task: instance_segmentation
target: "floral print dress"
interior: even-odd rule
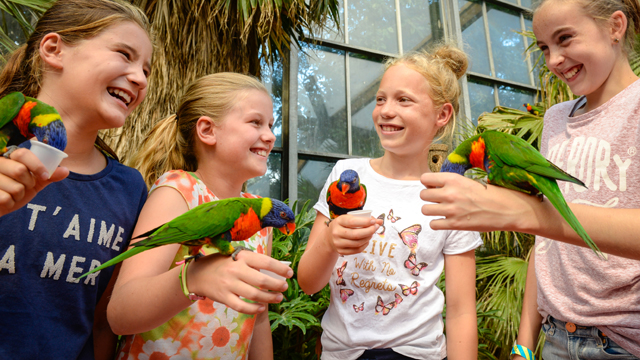
[[[117,359],[138,360],[181,359],[224,359],[243,360],[247,358],[256,316],[239,313],[223,304],[207,299],[196,302],[159,327],[144,333],[126,336],[124,343]],[[194,174],[180,170],[176,170],[164,173],[151,188],[150,193],[159,187],[165,186],[174,188],[183,196],[190,209],[203,203],[218,200],[212,192]],[[263,254],[267,248],[272,229],[268,228],[262,230],[241,244],[255,252]],[[188,252],[188,246],[181,246],[169,268],[177,267],[176,262],[181,261]],[[207,255],[217,251],[206,246],[202,249]],[[244,198],[256,198],[257,196],[242,192]]]

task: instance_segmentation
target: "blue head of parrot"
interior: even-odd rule
[[[337,185],[338,188],[343,194],[348,193],[353,193],[359,190],[360,188],[359,176],[357,172],[353,170],[348,169],[341,173],[339,181]]]
[[[285,204],[281,201],[275,199],[271,199],[272,207],[268,213],[262,218],[261,223],[262,227],[272,227],[277,228],[286,235],[292,234],[295,229],[295,216],[292,210]]]
[[[448,159],[446,159],[441,167],[440,172],[447,172],[456,173],[462,175],[464,175],[465,172],[472,167],[472,165],[468,163],[463,164],[459,163],[453,163]]]
[[[65,150],[67,142],[66,130],[61,120],[57,120],[51,122],[45,126],[40,127],[38,126],[34,126],[30,129],[38,140],[39,141],[54,147],[61,151]]]

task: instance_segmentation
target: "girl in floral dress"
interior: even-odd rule
[[[123,262],[108,310],[108,318],[114,333],[127,335],[118,359],[273,359],[270,327],[265,304],[280,302],[287,283],[260,273],[258,269],[266,269],[287,277],[293,276],[292,270],[270,257],[272,232],[270,228],[261,230],[241,245],[253,251],[241,251],[233,258],[216,254],[214,249],[203,247],[206,256],[191,262],[181,280],[179,275],[183,266],[179,265],[188,253],[188,247],[177,244],[163,246],[142,253]],[[151,187],[148,201],[142,211],[133,236],[148,231],[203,203],[233,197],[255,198],[257,196],[241,192],[243,183],[254,177],[263,175],[267,169],[267,158],[274,145],[275,137],[270,129],[274,122],[271,98],[262,83],[248,76],[231,73],[221,73],[202,77],[190,85],[182,97],[177,113],[159,122],[151,132],[133,162]],[[181,281],[185,282],[190,296],[183,294]]]

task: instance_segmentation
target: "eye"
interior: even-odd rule
[[[569,35],[562,35],[558,38],[559,42],[559,43],[563,43],[570,39],[572,37]]]
[[[127,60],[130,60],[131,59],[131,55],[126,51],[122,50],[117,51],[124,56]]]
[[[384,102],[385,99],[382,97],[376,97],[376,102],[379,104],[383,102]]]
[[[274,125],[274,123],[269,123],[269,129],[272,129]]]
[[[285,218],[286,220],[287,216],[286,214],[283,210],[282,212],[281,210],[280,215],[281,218]]]
[[[399,102],[409,102],[410,100],[409,98],[405,97],[401,97],[399,100]]]

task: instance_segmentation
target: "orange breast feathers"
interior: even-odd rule
[[[485,152],[485,143],[482,137],[479,137],[478,140],[473,142],[471,146],[472,150],[469,156],[469,160],[472,166],[480,168],[486,171],[484,164]]]
[[[354,193],[347,193],[343,194],[337,187],[337,180],[329,187],[330,195],[330,201],[335,205],[341,208],[349,209],[353,209],[364,206],[365,194],[364,189],[361,185],[359,190]]]
[[[230,231],[231,236],[234,241],[246,240],[252,236],[257,232],[261,230],[260,220],[253,208],[249,208],[248,213],[246,214],[242,214],[234,223],[234,225]]]
[[[13,122],[18,128],[20,132],[24,136],[28,138],[34,136],[34,135],[29,132],[29,125],[31,121],[31,109],[37,105],[37,102],[33,101],[26,101],[25,103],[19,111],[18,115],[14,118]]]

